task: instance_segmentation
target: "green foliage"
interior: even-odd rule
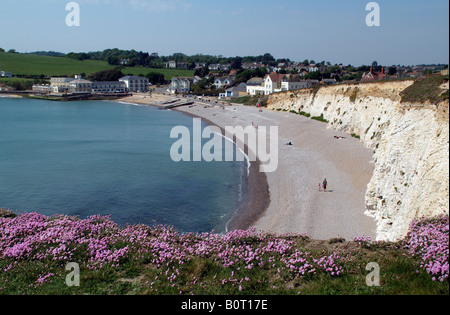
[[[436,105],[441,102],[449,99],[449,94],[448,90],[445,91],[440,88],[441,85],[449,81],[449,76],[434,76],[432,77],[424,78],[416,80],[413,84],[401,92],[402,103],[417,103],[422,104],[428,102],[432,103]]]
[[[95,81],[117,81],[121,78],[125,76],[124,75],[121,70],[116,69],[113,69],[109,70],[105,70],[94,73],[88,76],[88,80]]]
[[[330,122],[329,121],[325,119],[323,114],[320,115],[322,116],[317,116],[311,117],[311,119],[319,121],[326,123]]]
[[[312,117],[310,116],[312,115],[303,111],[300,111],[299,114],[300,115],[304,116],[308,118]]]
[[[76,74],[84,73],[88,76],[94,73],[106,70],[111,70],[116,69],[116,66],[108,64],[107,61],[90,59],[82,61],[66,57],[56,57],[39,55],[0,53],[0,64],[3,70],[11,71],[15,76],[26,77],[40,77],[63,76],[71,77]],[[161,73],[167,80],[171,80],[173,76],[190,77],[194,74],[194,70],[172,69],[167,69],[163,68],[159,69],[144,67],[132,67],[128,66],[121,69],[124,74],[137,75],[143,74],[145,76],[150,73]]]
[[[155,85],[157,85],[164,84],[166,81],[164,75],[165,74],[153,72],[150,72],[145,75],[149,80],[149,82]]]
[[[243,96],[238,98],[235,100],[233,100],[233,103],[241,104],[249,106],[257,106],[258,102],[261,104],[259,105],[263,107],[267,106],[268,97],[260,96],[254,96],[246,95],[248,96]]]

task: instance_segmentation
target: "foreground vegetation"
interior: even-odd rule
[[[314,241],[303,235],[281,235],[261,234],[254,231],[235,231],[222,236],[213,233],[193,234],[179,234],[173,228],[160,226],[152,228],[143,225],[137,226],[119,227],[107,217],[94,216],[84,220],[74,217],[61,216],[47,217],[36,213],[16,215],[10,211],[0,211],[0,295],[40,294],[145,295],[315,295],[344,294],[348,295],[369,294],[449,294],[448,271],[448,216],[435,219],[413,222],[410,233],[405,240],[393,243],[387,242],[374,242],[364,237],[349,241],[338,239],[327,241]],[[371,262],[376,262],[380,267],[380,286],[367,286],[366,282],[369,272],[365,267]],[[80,286],[67,286],[66,279],[71,276],[65,268],[69,262],[79,263],[80,272]]]

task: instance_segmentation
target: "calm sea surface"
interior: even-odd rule
[[[142,223],[150,226],[161,224],[174,226],[181,232],[224,232],[227,224],[235,212],[245,191],[247,171],[247,163],[237,162],[188,162],[174,163],[170,157],[170,148],[177,139],[170,139],[170,131],[175,126],[186,126],[192,130],[193,119],[178,112],[161,110],[151,107],[100,101],[78,102],[53,102],[37,100],[0,98],[0,208],[9,209],[19,212],[37,212],[47,215],[61,214],[74,215],[84,218],[91,215],[110,215],[113,220],[121,225]]]

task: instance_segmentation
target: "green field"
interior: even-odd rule
[[[2,71],[8,71],[12,72],[14,76],[32,77],[39,76],[49,77],[54,76],[70,76],[83,73],[87,75],[104,70],[114,69],[115,67],[104,61],[94,60],[90,60],[80,61],[63,57],[54,57],[22,54],[0,53],[0,66]],[[173,76],[193,76],[194,71],[190,70],[168,69],[161,69],[137,67],[131,67],[122,69],[123,74],[144,75],[154,72],[163,74],[167,80],[171,80]]]

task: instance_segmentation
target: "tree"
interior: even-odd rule
[[[389,67],[388,72],[389,76],[390,74],[391,76],[396,74],[397,72],[397,68],[393,66],[392,66],[390,67]]]
[[[275,61],[276,61],[274,57],[269,53],[267,53],[262,56],[261,61],[264,64],[275,65]]]
[[[108,59],[107,60],[108,64],[113,65],[120,65],[120,61],[119,57],[115,56],[110,56],[106,58]]]
[[[149,79],[149,82],[155,85],[157,85],[164,84],[166,80],[165,81],[165,77],[163,74],[159,73],[149,72],[145,77]]]
[[[4,53],[6,51],[2,48],[0,48],[0,53]]]
[[[98,81],[102,82],[107,81],[117,81],[125,75],[119,70],[117,69],[113,69],[111,70],[107,70],[101,71],[91,74],[88,78],[89,80],[94,81]]]
[[[240,57],[235,57],[237,58],[233,58],[231,65],[231,69],[236,70],[238,70],[242,68],[242,58]]]

